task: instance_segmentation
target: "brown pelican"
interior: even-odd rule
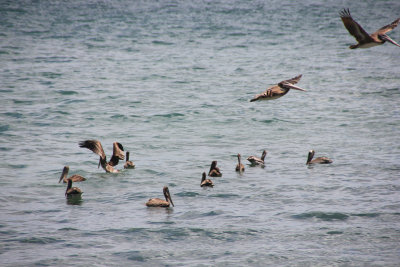
[[[237,155],[238,159],[238,164],[236,165],[236,169],[234,169],[238,172],[244,172],[245,169],[243,164],[241,162],[241,155],[239,154]]]
[[[222,173],[221,173],[219,168],[217,166],[216,168],[217,162],[218,161],[212,161],[208,175],[208,176],[215,177],[221,177],[222,175]]]
[[[72,180],[72,182],[79,182],[87,180],[83,177],[79,175],[73,175],[68,178],[67,177],[69,170],[69,166],[64,166],[63,171],[60,178],[59,183],[60,183],[62,179],[64,183],[67,183],[68,179]]]
[[[157,198],[152,198],[150,199],[146,202],[146,206],[151,207],[169,207],[171,203],[173,207],[174,205],[170,195],[169,190],[167,186],[164,186],[163,191],[164,196],[166,200],[164,200]]]
[[[69,197],[70,196],[80,196],[83,192],[77,187],[72,187],[72,181],[71,179],[67,179],[68,184],[67,187],[65,194],[65,196]]]
[[[390,24],[386,25],[379,29],[377,31],[370,35],[354,20],[351,15],[349,9],[344,9],[340,12],[340,16],[342,20],[344,25],[350,34],[355,37],[358,43],[354,45],[349,46],[350,49],[363,48],[368,48],[376,46],[381,45],[387,41],[395,45],[400,47],[400,45],[390,38],[386,33],[394,29],[400,22],[400,18],[397,19]]]
[[[126,161],[124,165],[124,168],[127,169],[135,168],[135,164],[131,161],[129,160],[129,156],[130,152],[128,150],[126,153]]]
[[[290,89],[294,89],[302,91],[306,91],[306,90],[296,86],[294,84],[298,83],[302,76],[301,74],[291,79],[282,81],[279,83],[273,86],[268,88],[265,92],[257,95],[252,99],[249,101],[252,102],[260,100],[269,100],[276,99],[283,96],[288,93]]]
[[[201,185],[200,183],[201,187],[212,187],[214,186],[213,182],[209,179],[206,179],[206,174],[207,173],[203,172],[202,176]]]
[[[253,166],[257,165],[264,166],[265,163],[264,160],[267,153],[265,149],[262,154],[261,158],[260,158],[253,156],[248,157],[247,159],[251,164]]]
[[[328,164],[333,162],[332,160],[326,157],[318,157],[314,159],[313,159],[315,152],[314,150],[310,150],[308,155],[308,159],[307,160],[306,165],[313,164]]]
[[[89,149],[96,154],[100,156],[99,165],[103,166],[101,167],[107,172],[116,173],[119,172],[112,167],[116,165],[117,165],[119,161],[124,159],[123,148],[121,144],[116,142],[113,143],[113,154],[111,160],[107,162],[105,153],[101,144],[100,141],[96,140],[87,140],[79,143],[80,148],[87,148]]]

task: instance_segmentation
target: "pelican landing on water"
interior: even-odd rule
[[[308,159],[307,160],[306,165],[315,164],[329,164],[333,162],[332,160],[326,157],[318,157],[314,159],[313,159],[315,152],[314,150],[310,150],[308,155]]]
[[[86,148],[90,150],[96,154],[100,156],[99,163],[106,172],[116,173],[119,171],[113,168],[113,167],[117,165],[119,161],[119,160],[123,160],[125,157],[123,151],[124,151],[122,146],[120,143],[116,142],[113,143],[113,154],[110,161],[108,163],[103,148],[99,140],[86,140],[81,142],[80,141],[79,146],[82,148]]]
[[[153,198],[149,199],[146,203],[146,206],[151,207],[169,207],[171,203],[172,206],[175,206],[174,205],[170,195],[169,190],[167,186],[164,186],[163,191],[164,196],[166,200],[164,200],[157,198]]]
[[[60,183],[62,179],[64,183],[67,183],[69,178],[73,182],[79,182],[87,180],[83,177],[79,175],[73,175],[67,178],[67,177],[69,170],[69,166],[64,166],[62,174],[60,178],[59,183]]]
[[[349,46],[350,49],[363,48],[368,48],[376,46],[381,45],[387,41],[395,45],[400,47],[400,45],[390,38],[386,33],[394,29],[400,22],[400,18],[397,19],[390,24],[386,25],[379,29],[377,31],[370,35],[353,19],[350,13],[349,9],[344,9],[339,13],[344,25],[350,34],[356,39],[358,43],[354,45]]]
[[[291,79],[282,81],[279,83],[273,86],[268,88],[265,92],[257,95],[252,99],[249,101],[252,102],[260,100],[271,100],[279,98],[283,96],[288,93],[290,89],[294,89],[302,91],[306,91],[306,90],[294,85],[294,84],[298,83],[302,76],[301,74]]]

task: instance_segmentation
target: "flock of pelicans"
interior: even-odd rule
[[[114,168],[120,161],[126,159],[124,166],[125,169],[130,169],[135,168],[135,164],[129,160],[129,152],[127,151],[124,156],[124,151],[123,147],[120,143],[116,142],[113,143],[113,153],[110,160],[108,162],[101,143],[97,140],[86,140],[79,143],[80,148],[87,148],[100,157],[98,167],[102,167],[107,173],[118,173],[119,171]],[[72,182],[79,182],[87,180],[79,175],[73,175],[68,178],[69,166],[64,166],[59,182],[67,183],[67,188],[64,195],[69,198],[72,197],[80,197],[83,192],[77,187],[72,187]],[[169,207],[170,205],[174,206],[168,187],[164,185],[163,192],[165,200],[157,198],[151,198],[146,202],[146,206],[151,207]],[[308,165],[313,164],[328,164],[333,162],[332,160],[326,157],[318,157],[314,159],[315,150],[310,150],[308,156],[306,164]],[[256,166],[265,167],[265,158],[267,154],[267,150],[264,150],[260,158],[255,156],[250,156],[246,159],[250,162],[250,166]],[[212,161],[208,175],[211,177],[220,177],[223,175],[217,165],[217,161]],[[203,171],[200,186],[203,187],[213,187],[214,183],[209,179],[207,179],[207,174]],[[236,172],[243,173],[245,169],[244,165],[241,162],[241,155],[237,154],[238,162],[235,168]]]
[[[386,33],[394,29],[400,22],[400,18],[387,25],[382,27],[372,34],[368,34],[351,16],[349,9],[344,9],[340,12],[340,16],[344,25],[350,34],[357,40],[357,44],[349,46],[350,49],[363,48],[368,48],[381,45],[387,41],[395,45],[400,47],[400,45],[391,39]],[[117,142],[113,142],[113,155],[108,163],[101,143],[97,140],[87,140],[79,143],[80,148],[87,148],[99,156],[99,164],[106,172],[115,173],[120,172],[114,168],[120,161],[126,159],[124,166],[125,169],[135,168],[135,164],[129,160],[129,151],[124,156],[124,150],[122,145]],[[301,79],[302,75],[299,75],[291,79],[282,81],[274,86],[270,87],[264,92],[255,96],[250,102],[261,100],[272,100],[283,96],[288,93],[290,89],[294,89],[302,91],[307,91],[295,85]],[[72,187],[72,183],[87,180],[79,175],[74,175],[67,178],[69,167],[65,166],[59,181],[63,180],[68,185],[65,193],[66,197],[81,196],[82,192],[78,187]],[[165,200],[157,198],[151,198],[146,202],[146,206],[151,207],[165,207],[174,206],[168,187],[164,185],[163,192]],[[333,163],[328,157],[320,157],[313,159],[315,151],[310,149],[306,164],[324,164]],[[247,158],[251,165],[249,166],[264,166],[267,152],[264,150],[261,157],[251,156]],[[221,177],[222,173],[217,166],[217,161],[212,161],[208,175],[211,177]],[[207,179],[207,174],[203,171],[200,187],[213,187],[214,185],[210,179]],[[244,166],[241,162],[241,155],[237,154],[238,162],[235,169],[238,172],[244,172]]]

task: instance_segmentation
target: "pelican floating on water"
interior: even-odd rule
[[[126,153],[126,161],[124,165],[124,168],[127,169],[135,168],[135,164],[131,161],[129,160],[129,156],[130,152],[128,150]]]
[[[298,83],[302,76],[302,74],[299,75],[291,79],[282,81],[279,83],[273,86],[268,88],[265,92],[257,95],[252,99],[249,101],[252,102],[260,100],[270,100],[279,98],[283,96],[288,93],[290,89],[294,89],[302,91],[306,91],[306,90],[294,85],[294,84]]]
[[[86,148],[90,150],[96,154],[100,156],[99,163],[106,172],[116,173],[120,171],[114,169],[113,166],[115,166],[118,164],[119,160],[123,160],[125,157],[123,153],[123,148],[121,144],[117,142],[113,142],[113,154],[110,161],[108,163],[103,148],[99,140],[86,140],[81,142],[80,141],[79,146],[82,148]]]
[[[344,9],[340,12],[340,16],[344,25],[350,34],[355,37],[358,43],[354,45],[349,46],[350,49],[363,48],[368,48],[376,46],[381,45],[387,41],[395,45],[400,47],[400,45],[390,38],[386,33],[394,29],[400,22],[400,18],[397,19],[390,24],[386,25],[379,29],[377,31],[370,35],[353,19],[350,13],[349,9]]]
[[[221,177],[222,175],[222,173],[221,173],[219,168],[215,166],[217,166],[217,161],[212,161],[208,175],[208,176],[215,177]]]
[[[164,200],[157,198],[152,198],[150,199],[146,202],[146,206],[151,207],[169,207],[171,203],[173,207],[174,205],[170,195],[169,190],[167,186],[164,186],[163,191],[164,196],[166,200]]]
[[[253,166],[257,165],[264,166],[265,164],[264,160],[266,156],[267,153],[265,149],[262,154],[261,158],[259,158],[255,156],[251,156],[246,159],[251,163],[252,167]]]
[[[67,177],[69,170],[69,166],[64,166],[63,171],[60,178],[59,183],[60,183],[62,179],[64,183],[67,183],[69,178],[73,182],[79,182],[87,180],[83,177],[79,175],[73,175],[67,178]]]
[[[244,172],[245,169],[243,164],[241,162],[241,155],[239,154],[237,155],[238,161],[238,162],[235,169],[237,172]]]
[[[313,159],[315,152],[314,150],[310,150],[308,155],[308,159],[307,160],[306,165],[313,164],[328,164],[333,162],[332,160],[326,157],[318,157],[314,159]]]
[[[72,181],[71,179],[67,179],[68,184],[67,187],[65,194],[65,196],[69,197],[70,196],[80,196],[83,192],[77,187],[72,187]]]
[[[203,171],[202,178],[200,186],[203,187],[212,187],[214,186],[213,182],[209,179],[206,179],[206,173],[204,172]]]

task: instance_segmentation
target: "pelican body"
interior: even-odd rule
[[[129,160],[129,156],[130,152],[128,150],[126,153],[126,161],[124,165],[124,168],[127,169],[131,169],[135,168],[135,164],[133,162]]]
[[[221,177],[222,175],[222,173],[221,173],[219,168],[215,166],[217,166],[217,161],[212,161],[208,175],[208,176],[215,177]]]
[[[339,13],[341,18],[344,25],[350,34],[356,39],[358,43],[354,45],[349,46],[350,49],[363,48],[368,48],[384,44],[387,41],[395,45],[400,47],[400,45],[390,38],[386,33],[394,29],[400,23],[400,18],[397,19],[390,24],[386,25],[379,29],[375,32],[371,34],[368,34],[352,17],[350,13],[349,9],[344,9]]]
[[[283,96],[288,93],[290,89],[293,89],[302,91],[306,91],[306,90],[294,85],[294,84],[298,83],[302,76],[301,74],[291,79],[282,81],[279,83],[273,86],[268,88],[265,92],[257,95],[252,99],[249,101],[252,102],[262,100],[271,100],[279,98]]]
[[[149,199],[146,203],[146,206],[151,207],[170,207],[170,203],[173,207],[174,205],[170,195],[169,190],[167,186],[164,186],[163,191],[164,196],[166,200],[164,200],[157,198],[153,198]]]
[[[237,155],[238,161],[238,162],[235,169],[237,172],[244,172],[245,169],[243,164],[241,162],[241,155],[239,154]]]
[[[206,179],[206,173],[204,172],[203,171],[202,178],[200,186],[203,187],[212,187],[214,186],[213,182],[209,179]]]
[[[83,193],[78,187],[72,187],[72,181],[71,179],[67,179],[68,185],[67,183],[67,188],[65,194],[66,197],[79,196]]]
[[[90,150],[96,154],[100,156],[99,163],[106,172],[115,173],[120,172],[112,167],[116,166],[118,164],[119,160],[123,160],[125,157],[123,153],[123,147],[120,143],[116,142],[113,143],[113,154],[110,161],[108,163],[103,148],[99,140],[86,140],[81,142],[80,141],[79,146],[82,148],[86,148]]]
[[[265,165],[265,161],[264,160],[266,156],[267,153],[265,149],[262,154],[261,158],[260,158],[253,156],[248,157],[247,160],[252,164],[250,165],[254,166],[258,165],[263,166]]]
[[[314,150],[310,150],[308,155],[308,159],[307,160],[306,165],[315,164],[329,164],[333,162],[332,160],[326,157],[318,157],[314,159],[313,159],[315,152]]]
[[[64,166],[63,171],[60,178],[59,183],[60,183],[62,179],[64,183],[67,183],[69,178],[73,182],[79,182],[87,180],[83,177],[79,175],[73,175],[67,178],[67,177],[69,170],[69,166]]]

